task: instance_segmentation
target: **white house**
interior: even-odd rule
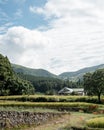
[[[82,88],[71,88],[65,87],[59,91],[58,94],[59,94],[62,95],[60,94],[66,95],[74,93],[73,92],[78,95],[84,95],[84,89]]]
[[[58,94],[65,94],[63,95],[71,94],[73,91],[73,89],[66,87],[65,87],[59,91]]]

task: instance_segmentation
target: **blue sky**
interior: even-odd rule
[[[1,17],[2,19],[0,21],[0,25],[3,26],[7,23],[10,23],[14,25],[15,26],[23,26],[31,29],[39,27],[39,26],[48,24],[48,21],[45,20],[43,16],[36,14],[31,13],[29,9],[29,7],[33,6],[37,7],[41,7],[45,4],[46,0],[20,0],[22,1],[18,0],[1,0],[0,3],[0,7]]]
[[[96,65],[104,63],[104,1],[100,0],[0,0],[0,51],[3,55],[7,55],[11,62],[33,68],[42,68],[50,71],[57,74],[67,71],[75,71],[82,68]]]

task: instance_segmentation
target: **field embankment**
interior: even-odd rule
[[[82,102],[93,103],[97,103],[97,97],[95,96],[65,96],[59,95],[61,96],[55,95],[22,95],[18,96],[0,96],[0,100],[4,100],[15,101],[19,101],[26,102],[24,101],[37,102]],[[104,102],[104,96],[102,96],[101,99],[102,105]]]
[[[64,113],[55,113],[49,112],[41,113],[37,112],[39,113],[31,112],[24,112],[8,111],[0,111],[0,128],[6,128],[10,129],[14,128],[18,128],[18,129],[24,126],[29,126],[27,127],[34,125],[35,128],[38,124],[39,125],[45,123],[49,120],[54,119],[52,118],[62,117],[60,116],[66,114]]]
[[[4,126],[7,126],[12,128],[12,126],[14,127],[20,125],[18,126],[23,126],[27,124],[29,126],[30,123],[37,125],[36,122],[39,122],[36,120],[35,120],[36,118],[40,121],[40,118],[37,118],[38,117],[40,116],[42,122],[47,120],[50,119],[51,119],[50,116],[46,118],[46,119],[42,119],[43,116],[41,115],[47,114],[52,115],[54,116],[51,116],[53,120],[55,120],[57,119],[55,115],[59,115],[63,116],[63,112],[65,113],[69,112],[72,114],[68,115],[69,122],[68,120],[65,127],[65,121],[64,123],[64,127],[61,129],[64,130],[69,130],[69,128],[75,127],[76,129],[77,124],[75,123],[74,120],[78,122],[77,119],[81,121],[79,122],[82,122],[82,124],[79,123],[83,129],[85,125],[86,126],[87,129],[88,128],[88,127],[86,123],[87,119],[90,119],[96,117],[100,117],[104,116],[104,105],[102,104],[98,104],[96,103],[97,99],[96,97],[78,96],[54,96],[36,95],[24,95],[22,96],[1,96],[0,99],[0,110],[1,112],[0,113],[4,113],[3,115],[1,114],[2,119],[4,119],[3,121],[1,120],[1,127],[3,123],[2,122],[6,121]],[[76,115],[71,112],[76,112],[80,114],[81,115],[76,114]],[[62,126],[59,122],[56,127],[61,125],[60,129]],[[48,128],[44,130],[54,130],[52,129]],[[61,117],[59,117],[60,122],[62,121]],[[15,123],[10,123],[14,121],[12,120],[16,120]],[[37,113],[39,115],[37,116],[33,113]],[[17,124],[14,126],[10,124],[12,124]],[[103,102],[103,98],[102,96],[102,100]],[[38,123],[38,124],[42,124],[40,123]],[[65,118],[64,116],[63,118]],[[73,122],[72,120],[73,118]],[[39,114],[40,113],[42,114]],[[90,115],[92,116],[89,116]],[[74,124],[73,123],[74,121]],[[44,129],[44,126],[43,127]]]

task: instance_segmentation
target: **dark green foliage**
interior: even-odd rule
[[[97,95],[98,96],[98,100],[99,104],[101,101],[100,97],[102,93],[103,95],[104,91],[104,69],[100,69],[98,70],[97,70],[93,73],[88,73],[84,75],[84,86],[85,92],[86,92],[90,95]]]
[[[104,64],[99,65],[91,67],[81,69],[77,71],[73,72],[66,72],[62,73],[59,75],[55,75],[43,69],[33,69],[18,65],[14,64],[11,64],[13,69],[16,73],[24,73],[26,75],[32,75],[38,77],[44,77],[57,78],[66,80],[67,79],[71,81],[76,82],[78,81],[79,83],[79,79],[81,82],[83,80],[83,76],[84,74],[89,72],[93,72],[98,69],[104,68]]]
[[[44,77],[38,77],[30,75],[25,75],[22,73],[18,73],[18,74],[20,77],[29,81],[33,84],[34,87],[35,85],[35,91],[38,92],[47,94],[51,95],[56,94],[62,87],[63,89],[64,81],[61,80],[56,78]]]
[[[45,77],[58,78],[58,76],[51,73],[46,70],[42,69],[34,69],[25,67],[20,65],[12,64],[11,65],[13,69],[16,73],[22,73],[26,75],[32,75],[38,77]]]
[[[34,89],[31,83],[18,77],[13,71],[10,63],[7,57],[5,57],[0,54],[0,95],[16,95],[27,94],[31,93],[30,94],[34,93]]]
[[[19,76],[24,79],[30,81],[33,85],[34,87],[35,85],[35,91],[38,92],[43,93],[49,95],[54,95],[58,93],[58,91],[65,87],[74,88],[78,88],[82,87],[82,82],[77,81],[79,82],[74,82],[66,80],[66,81],[60,79],[48,77],[38,77],[30,75],[26,75],[22,73],[18,73]]]

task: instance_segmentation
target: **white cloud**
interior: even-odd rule
[[[45,47],[48,46],[49,42],[49,39],[44,36],[44,34],[43,34],[37,30],[30,30],[20,26],[18,27],[13,27],[8,30],[6,34],[0,36],[0,40],[1,52],[6,55],[8,55],[8,56],[11,60],[11,62],[19,63],[23,65],[30,66],[38,67],[42,65],[40,65],[40,60],[38,54],[42,51],[44,51]]]
[[[44,5],[46,6],[39,8],[41,7],[30,6],[30,11],[34,13],[37,13],[46,15],[48,17],[54,16],[57,17],[69,16],[72,12],[73,14],[75,10],[76,11],[82,11],[84,8],[85,10],[89,8],[89,10],[92,6],[93,5],[80,1],[82,0],[56,0],[58,1],[54,0],[48,0],[48,2]],[[77,13],[79,12],[75,12]]]
[[[36,13],[40,15],[44,15],[44,19],[49,20],[49,27],[51,28],[48,28],[43,31],[35,29],[36,30],[30,30],[26,28],[22,27],[13,27],[8,30],[6,34],[0,36],[1,49],[3,53],[9,55],[11,61],[20,64],[28,66],[35,68],[43,68],[51,71],[55,73],[60,73],[66,71],[73,71],[87,66],[91,66],[99,64],[104,63],[104,13],[103,15],[104,9],[104,2],[101,0],[48,0],[44,6],[40,7],[30,6],[30,10],[32,13]],[[12,52],[11,48],[13,48]]]
[[[104,37],[103,39],[104,31],[104,5],[104,1],[100,0],[52,0],[48,0],[48,2],[44,5],[45,6],[40,8],[32,6],[30,8],[33,13],[36,13],[41,14],[45,16],[45,19],[51,19],[50,25],[51,27],[46,33],[47,37],[49,37],[53,40],[51,42],[56,44],[50,46],[51,53],[50,51],[50,57],[56,57],[57,61],[61,61],[57,64],[53,61],[50,61],[50,66],[53,67],[52,70],[58,72],[74,70],[87,66],[91,66],[97,64],[103,63],[104,55],[104,51],[103,53],[104,47]]]
[[[0,30],[0,34],[6,33],[6,32],[8,29],[9,28],[14,25],[12,24],[14,23],[8,22],[6,23],[2,25],[1,24]]]
[[[7,32],[5,35],[4,34],[2,38],[6,43],[10,42],[9,43],[17,44],[16,45],[21,47],[22,48],[26,49],[28,47],[43,48],[45,45],[45,41],[44,43],[45,39],[47,44],[47,40],[39,31],[35,30],[30,30],[24,27],[20,26],[16,27],[11,27]]]
[[[56,17],[59,18],[64,18],[69,17],[79,19],[85,19],[85,17],[90,20],[91,20],[95,18],[96,18],[97,22],[99,18],[104,18],[104,12],[103,14],[104,8],[104,1],[100,0],[56,0],[58,1],[54,0],[48,0],[46,4],[42,7],[30,6],[30,10],[31,12],[45,15],[46,18]]]

